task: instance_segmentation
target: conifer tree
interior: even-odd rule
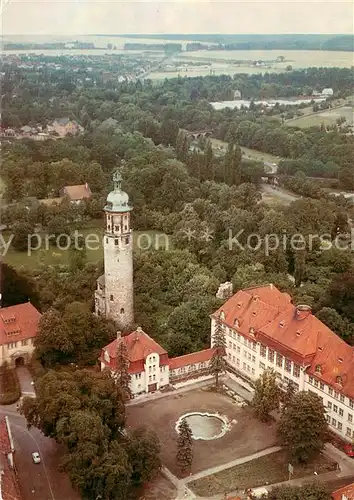
[[[213,345],[214,351],[210,363],[209,369],[211,374],[215,375],[215,384],[217,388],[219,385],[219,375],[224,372],[225,372],[227,365],[225,357],[226,343],[225,333],[223,327],[219,321],[216,324],[213,337]]]
[[[179,469],[182,474],[186,473],[191,467],[193,459],[193,438],[191,429],[186,419],[185,418],[180,421],[178,428],[177,449],[176,459],[176,463]]]
[[[130,399],[132,395],[131,392],[130,385],[129,362],[126,344],[121,338],[118,342],[117,351],[116,364],[117,362],[117,368],[115,376],[115,379],[118,385],[124,393],[126,399]]]
[[[252,403],[257,418],[265,422],[270,420],[270,412],[278,409],[279,407],[280,390],[276,380],[276,374],[273,369],[267,369],[262,374],[255,382],[255,391]]]

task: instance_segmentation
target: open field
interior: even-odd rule
[[[249,455],[275,445],[275,424],[263,424],[254,418],[251,409],[238,407],[233,400],[221,394],[205,389],[200,389],[149,401],[127,407],[127,420],[128,426],[133,428],[143,425],[151,428],[157,433],[162,444],[161,456],[164,465],[175,474],[180,475],[175,465],[176,445],[176,433],[175,426],[178,418],[190,411],[217,413],[227,416],[230,422],[235,419],[237,423],[231,424],[230,430],[221,438],[209,441],[198,440],[194,441],[194,459],[191,472],[196,473],[211,467],[224,464],[241,457]]]
[[[249,159],[266,162],[273,163],[278,163],[280,159],[279,157],[266,153],[256,150],[244,147],[241,147],[242,152],[244,157]],[[212,138],[210,138],[213,147],[222,147],[226,151],[227,146],[227,142]]]
[[[150,73],[148,77],[149,79],[157,81],[159,80],[163,80],[167,78],[188,77],[207,76],[211,74],[211,69],[213,75],[232,75],[240,73],[255,74],[263,73],[266,71],[275,73],[284,71],[283,69],[279,69],[275,68],[267,69],[259,67],[243,66],[238,66],[230,64],[218,65],[213,64],[209,69],[203,68],[199,68],[196,66],[191,66],[187,68],[187,70],[162,72],[162,71]]]
[[[36,268],[41,263],[49,265],[68,265],[70,252],[67,250],[61,250],[55,246],[49,244],[46,248],[45,238],[45,234],[41,234],[42,240],[42,245],[40,249],[27,252],[20,252],[10,248],[3,258],[4,262],[16,268],[24,267]],[[157,231],[135,231],[133,234],[135,251],[142,251],[150,249],[169,248],[170,242],[168,236]],[[103,260],[103,228],[93,227],[77,231],[86,239],[87,247],[91,247],[98,246],[94,249],[87,249],[86,256],[87,262],[98,262]],[[91,239],[91,244],[87,239],[90,234],[92,239],[97,235],[99,239],[98,244]],[[4,231],[3,237],[6,244],[10,235]],[[37,246],[35,237],[33,240],[33,247]]]
[[[354,121],[354,113],[353,106],[344,106],[333,109],[325,110],[323,112],[312,114],[294,119],[290,120],[287,124],[289,126],[294,126],[302,128],[305,128],[313,126],[319,126],[323,123],[325,125],[332,125],[336,124],[336,120],[342,116],[346,118],[346,123],[352,125],[353,125]]]
[[[233,467],[220,472],[192,482],[188,484],[189,488],[195,493],[200,496],[206,497],[224,493],[226,491],[243,490],[247,488],[254,488],[270,484],[274,484],[287,481],[289,477],[288,468],[289,460],[285,451],[282,450]],[[292,479],[313,475],[315,471],[319,474],[331,471],[336,469],[336,464],[322,454],[317,459],[304,465],[294,465],[294,474]]]
[[[281,71],[285,70],[286,66],[290,65],[294,68],[319,67],[343,67],[350,68],[353,64],[353,54],[350,52],[332,51],[280,50],[237,50],[233,51],[223,50],[219,51],[205,51],[185,52],[179,55],[180,59],[186,58],[187,59],[204,61],[239,60],[251,60],[264,61],[275,60],[279,56],[284,56],[286,60],[284,62],[274,64],[275,68]]]

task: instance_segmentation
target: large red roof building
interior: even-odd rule
[[[37,334],[39,322],[41,315],[37,309],[29,302],[20,304],[4,308],[0,308],[0,366],[6,361],[9,366],[21,365],[27,362],[32,354],[34,349],[34,340]]]
[[[273,284],[264,286],[249,288],[238,292],[225,302],[221,308],[212,315],[212,336],[217,322],[223,325],[226,333],[227,347],[226,351],[228,363],[231,369],[252,381],[259,377],[265,368],[273,368],[278,374],[279,383],[285,387],[291,381],[297,389],[313,391],[321,397],[327,410],[327,420],[332,429],[348,440],[354,436],[353,418],[354,414],[354,350],[312,314],[311,308],[305,305],[294,306],[288,294],[280,292]]]

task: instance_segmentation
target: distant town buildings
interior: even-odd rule
[[[63,118],[58,118],[53,121],[47,128],[49,132],[54,132],[61,137],[65,137],[69,134],[76,135],[83,132],[84,128],[75,121],[69,118],[65,117]]]
[[[25,364],[30,358],[34,349],[34,341],[37,334],[39,322],[41,315],[37,309],[29,302],[4,308],[0,308],[0,366],[7,362],[9,366],[20,366]]]

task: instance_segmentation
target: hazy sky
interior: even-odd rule
[[[125,2],[97,0],[93,1],[81,0],[0,0],[3,5],[2,22],[2,34],[35,35],[57,35],[99,33],[104,34],[135,33],[347,33],[353,33],[353,1],[313,0],[300,1],[296,0],[259,1],[179,0],[154,2],[149,0],[138,1],[130,0]]]

